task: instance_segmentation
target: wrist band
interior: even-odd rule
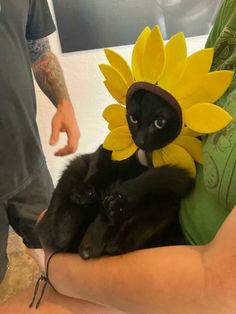
[[[34,304],[38,291],[41,280],[45,282],[42,288],[40,296],[35,306],[35,307],[37,310],[40,304],[46,289],[47,285],[48,284],[49,284],[54,288],[50,281],[49,282],[48,274],[49,264],[53,256],[61,252],[59,251],[54,251],[49,257],[46,264],[46,270],[45,274],[42,274],[37,281],[35,285],[34,294],[31,303],[29,304],[29,308],[31,308]]]

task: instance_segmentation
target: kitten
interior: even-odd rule
[[[150,155],[153,150],[161,148],[172,141],[178,134],[182,120],[177,119],[175,110],[170,106],[164,98],[144,89],[140,89],[133,92],[127,104],[127,120],[133,140],[140,150],[136,154],[123,161],[112,161],[111,152],[100,146],[95,152],[76,157],[63,172],[55,190],[49,207],[44,217],[37,226],[37,230],[43,245],[51,251],[60,250],[67,252],[77,252],[85,259],[99,256],[120,254],[143,248],[179,244],[183,242],[178,216],[181,198],[186,196],[192,189],[194,181],[186,170],[168,166],[157,168],[152,167]],[[140,151],[144,156],[144,162],[139,162]]]

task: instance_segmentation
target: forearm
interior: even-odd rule
[[[69,96],[61,67],[55,55],[51,51],[47,51],[39,57],[36,61],[32,63],[32,67],[35,78],[39,86],[55,106],[57,106],[65,102],[70,102]]]
[[[205,299],[204,290],[205,285],[204,280],[204,271],[202,261],[201,248],[191,247],[180,247],[174,247],[144,250],[135,252],[121,256],[108,257],[95,260],[83,261],[78,255],[60,254],[55,256],[50,263],[49,276],[52,283],[59,292],[68,296],[74,297],[109,306],[122,310],[128,313],[156,313],[160,314],[173,313],[203,313]],[[65,265],[71,266],[65,268]]]
[[[55,55],[51,52],[48,37],[35,40],[29,40],[28,43],[29,53],[31,60],[32,69],[36,80],[39,86],[51,101],[58,109],[52,119],[52,131],[49,143],[54,146],[58,141],[60,132],[67,132],[67,145],[55,152],[55,156],[64,156],[75,152],[78,146],[78,141],[80,136],[80,132],[77,123],[74,110],[70,100],[61,67]]]

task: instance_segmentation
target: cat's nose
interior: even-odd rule
[[[144,135],[140,132],[141,133],[138,133],[135,139],[135,142],[137,146],[141,148],[143,147],[145,143],[145,139]]]
[[[138,140],[137,142],[136,140],[136,145],[141,148],[143,147],[145,142],[143,141],[145,140]]]

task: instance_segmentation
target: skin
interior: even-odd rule
[[[31,59],[33,73],[38,84],[41,89],[55,106],[57,110],[52,120],[51,126],[52,128],[51,136],[49,141],[50,145],[55,145],[58,141],[60,132],[67,132],[67,144],[62,148],[55,152],[55,156],[64,156],[73,153],[77,150],[80,133],[76,120],[74,110],[69,97],[61,67],[55,55],[51,52],[49,42],[47,38],[43,38],[41,39],[28,41],[28,46]]]
[[[236,248],[235,244],[236,238],[236,206],[221,227],[213,241],[204,246],[185,246],[167,247],[143,250],[119,256],[109,257],[85,261],[75,254],[60,254],[54,255],[49,264],[49,278],[58,293],[50,296],[50,288],[43,301],[42,308],[37,309],[37,313],[52,313],[52,305],[61,299],[58,313],[79,313],[80,309],[83,313],[99,313],[92,303],[101,304],[114,309],[107,313],[111,314],[118,310],[126,313],[144,314],[148,313],[169,314],[200,314],[228,314],[236,312]],[[27,310],[25,301],[27,290],[5,304],[0,309],[4,313],[10,314],[33,313]],[[88,312],[82,310],[81,299],[88,302],[86,304]],[[60,293],[74,299],[71,303],[66,299],[61,298]],[[68,307],[68,302],[73,305],[69,311],[65,312]],[[46,259],[50,256],[50,252],[46,252]],[[106,314],[107,307],[100,312]],[[32,296],[32,288],[27,294]],[[15,312],[16,308],[20,311]],[[77,304],[73,303],[77,300]]]
[[[63,296],[59,294],[53,289],[49,287],[46,290],[43,301],[38,309],[32,308],[28,308],[29,303],[31,302],[32,294],[34,287],[30,287],[11,299],[10,302],[0,305],[0,309],[1,313],[8,314],[64,314],[120,314],[125,313],[115,310],[87,302],[83,300],[74,299]]]

